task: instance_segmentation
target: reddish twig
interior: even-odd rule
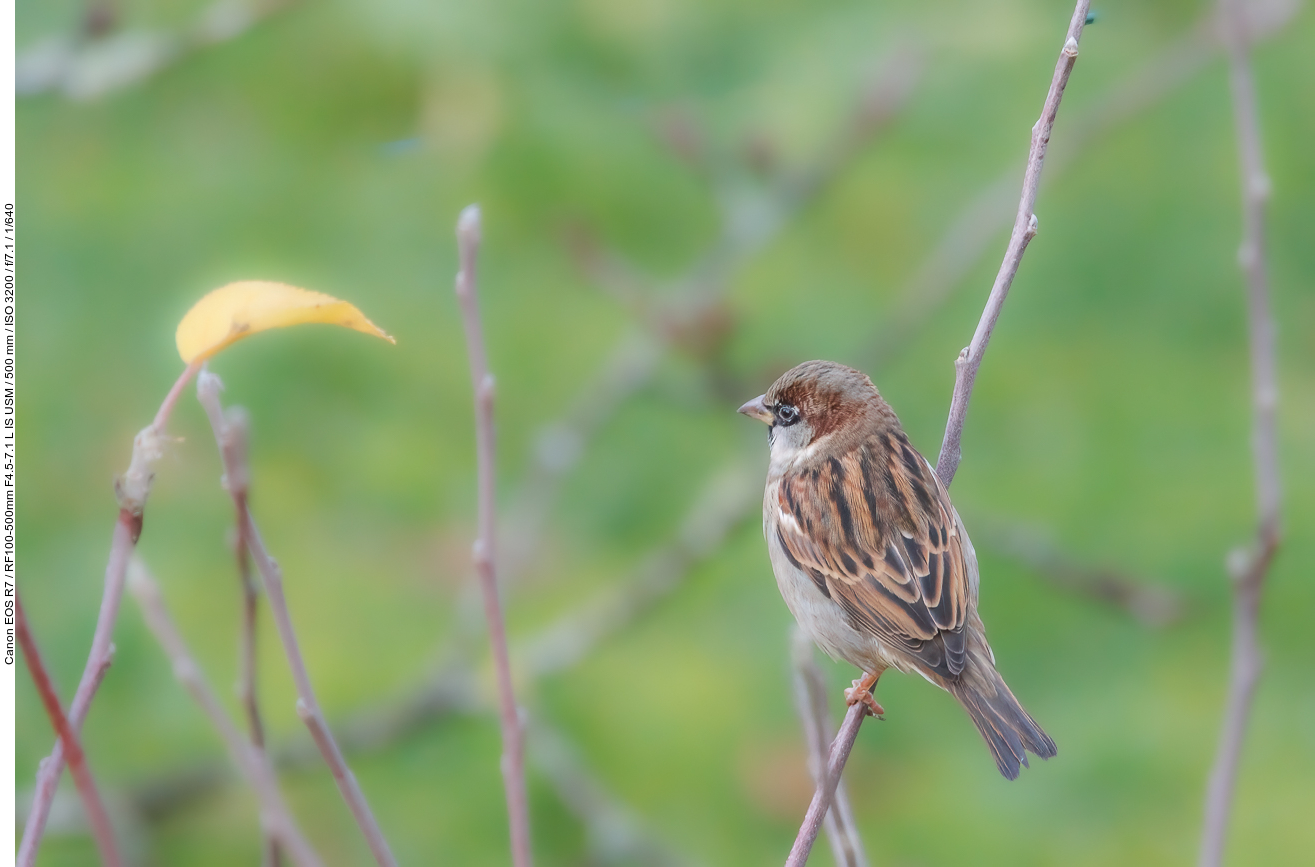
[[[235,502],[241,534],[263,580],[270,608],[287,657],[298,695],[297,712],[310,731],[333,775],[340,792],[365,837],[373,855],[381,867],[396,867],[396,862],[359,785],[332,736],[316,697],[291,619],[283,587],[281,570],[269,554],[248,507],[246,495],[236,496],[235,491],[246,492],[249,473],[244,449],[234,448],[238,440],[230,432],[219,398],[222,385],[218,377],[208,371],[203,371],[198,381],[198,397],[208,416],[215,434],[224,468],[226,483]]]
[[[142,530],[142,517],[154,475],[154,465],[163,455],[166,425],[180,393],[201,366],[197,361],[184,370],[164,400],[152,423],[136,435],[129,469],[114,482],[120,508],[113,534],[102,599],[88,660],[66,717],[74,734],[78,734],[95,695],[112,658],[112,634],[122,596],[127,565]],[[33,867],[65,761],[62,741],[57,741],[49,756],[39,764],[33,801],[17,857],[18,867]]]
[[[83,804],[103,863],[112,867],[119,867],[122,863],[117,850],[112,826],[78,738],[63,710],[53,684],[44,665],[30,629],[20,598],[15,594],[15,605],[17,637],[28,668],[48,716],[63,745],[68,766]]]
[[[1036,219],[1033,210],[1042,166],[1051,131],[1065,87],[1078,53],[1078,45],[1090,5],[1089,0],[1078,0],[1060,54],[1040,118],[1034,127],[1018,214],[1006,255],[971,345],[963,350],[956,364],[957,377],[945,438],[937,468],[938,475],[948,488],[960,460],[959,443],[968,402],[981,359],[1027,244],[1036,232]],[[804,865],[831,802],[833,793],[863,719],[866,708],[861,704],[851,707],[831,748],[827,773],[820,782],[787,862],[787,867],[800,867]]]
[[[148,626],[169,657],[175,676],[193,697],[219,733],[230,755],[252,787],[259,805],[262,827],[266,834],[278,840],[298,867],[322,867],[322,863],[301,832],[283,798],[267,756],[244,739],[226,713],[190,653],[170,615],[157,585],[141,561],[134,559],[128,581],[129,588],[138,601]]]
[[[507,641],[496,575],[496,517],[494,399],[494,379],[489,371],[477,299],[476,256],[481,237],[481,224],[479,206],[471,205],[462,211],[456,229],[460,269],[454,283],[463,316],[475,401],[479,501],[478,510],[478,537],[474,545],[474,560],[479,576],[498,685],[503,746],[502,769],[508,807],[513,863],[516,867],[530,867],[532,861],[524,767],[524,735],[514,694]]]
[[[1252,444],[1255,466],[1258,525],[1252,549],[1235,551],[1228,557],[1234,595],[1232,658],[1229,689],[1218,750],[1208,783],[1199,865],[1213,867],[1222,863],[1240,756],[1257,685],[1264,666],[1258,627],[1259,608],[1265,580],[1280,542],[1281,489],[1278,462],[1276,415],[1278,401],[1276,327],[1271,308],[1264,250],[1265,211],[1271,185],[1264,166],[1255,85],[1248,53],[1252,37],[1243,5],[1237,0],[1220,0],[1220,32],[1228,56],[1241,177],[1243,228],[1239,259],[1245,278],[1253,396],[1253,425]]]
[[[937,467],[937,474],[948,489],[952,481],[961,458],[960,442],[968,405],[981,361],[1027,246],[1038,230],[1034,209],[1043,165],[1053,126],[1068,79],[1077,59],[1079,42],[1090,4],[1088,0],[1078,0],[1039,120],[1034,125],[1017,215],[1006,252],[972,341],[960,354],[956,362],[956,379],[949,416]]]

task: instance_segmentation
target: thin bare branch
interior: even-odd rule
[[[293,861],[300,867],[321,867],[322,863],[301,832],[283,798],[266,756],[245,740],[223,709],[218,698],[205,679],[169,613],[158,586],[142,562],[134,557],[127,584],[140,606],[148,626],[170,659],[175,676],[196,701],[220,735],[232,759],[252,787],[258,802],[263,830],[279,840]]]
[[[89,821],[102,863],[115,867],[122,864],[115,841],[113,828],[77,735],[73,730],[63,710],[53,684],[45,667],[28,623],[20,597],[15,594],[15,606],[17,639],[23,651],[25,661],[51,723],[62,743],[69,768]]]
[[[1063,92],[1077,56],[1079,42],[1089,8],[1089,0],[1077,1],[1040,118],[1034,127],[1019,209],[1009,247],[972,344],[963,351],[956,365],[957,377],[945,438],[937,468],[938,475],[948,488],[960,460],[959,443],[968,401],[982,356],[1027,243],[1036,233],[1036,218],[1033,211],[1043,160]],[[821,780],[787,862],[787,867],[803,867],[832,800],[834,790],[866,712],[865,705],[857,704],[851,707],[832,746],[826,773]]]
[[[797,626],[791,629],[792,639],[793,679],[796,709],[802,724],[809,757],[809,769],[815,785],[822,785],[822,774],[827,766],[828,746],[826,734],[835,726],[827,707],[825,681],[816,662],[814,644]],[[856,824],[843,780],[838,779],[831,808],[826,815],[824,825],[838,867],[867,867],[868,862]]]
[[[237,693],[246,717],[249,738],[253,746],[263,753],[265,749],[265,733],[259,706],[257,679],[257,631],[259,591],[253,575],[242,513],[246,508],[250,477],[239,475],[225,479],[235,505],[235,530],[233,543],[234,555],[242,596],[242,616],[239,634],[239,675]],[[245,413],[235,406],[226,413],[221,449],[235,454],[229,463],[236,468],[247,469],[247,436],[249,425]],[[262,855],[262,864],[266,867],[277,867],[281,862],[280,850],[275,839],[267,834]]]
[[[396,867],[396,862],[360,787],[332,736],[316,697],[295,632],[283,588],[281,570],[269,554],[249,509],[247,496],[237,496],[234,491],[247,491],[249,477],[245,449],[234,447],[245,439],[228,433],[228,424],[219,397],[222,384],[217,376],[205,370],[198,380],[198,397],[212,425],[224,468],[226,485],[234,499],[242,535],[263,581],[270,608],[287,657],[298,695],[297,712],[310,731],[333,775],[340,792],[362,832],[376,861],[383,867]]]
[[[1265,580],[1281,538],[1281,487],[1278,460],[1277,419],[1278,402],[1276,324],[1272,313],[1265,257],[1265,215],[1271,187],[1264,163],[1255,83],[1250,60],[1250,46],[1253,36],[1242,0],[1220,0],[1220,33],[1227,51],[1240,167],[1243,226],[1239,260],[1245,279],[1252,380],[1253,420],[1252,444],[1255,467],[1258,524],[1252,548],[1234,551],[1228,558],[1234,593],[1233,636],[1229,688],[1218,750],[1208,783],[1199,864],[1203,867],[1217,867],[1223,860],[1239,762],[1256,689],[1264,664],[1259,637],[1259,609]]]
[[[820,829],[832,803],[833,796],[863,720],[868,711],[866,706],[860,703],[850,707],[840,729],[830,747],[824,775],[819,782],[796,840],[787,859],[785,867],[804,867]]]
[[[1090,4],[1088,0],[1079,0],[1069,26],[1065,43],[1060,53],[1041,115],[1034,127],[1017,215],[1005,256],[972,341],[961,353],[956,363],[956,381],[944,439],[937,465],[937,474],[948,489],[952,481],[961,458],[960,439],[975,379],[985,351],[1027,246],[1037,232],[1037,219],[1034,210],[1043,165],[1053,126],[1068,79],[1078,56],[1078,47]]]
[[[503,746],[502,769],[508,807],[513,863],[516,867],[531,867],[532,858],[524,764],[524,738],[514,692],[507,641],[497,581],[496,560],[496,498],[494,404],[494,379],[489,371],[477,298],[476,257],[481,237],[480,210],[471,204],[462,213],[456,226],[460,266],[455,285],[463,316],[475,401],[479,501],[478,536],[474,548],[474,559],[480,580],[491,647],[497,676]]]
[[[142,530],[143,514],[153,480],[155,465],[163,456],[167,438],[165,431],[168,420],[182,390],[199,369],[199,363],[193,363],[183,371],[162,403],[152,423],[136,435],[129,467],[114,483],[119,506],[106,570],[102,600],[87,662],[70,706],[67,717],[72,733],[79,734],[92,701],[111,662],[113,653],[112,635],[123,591],[127,565]],[[62,741],[57,741],[50,754],[38,767],[34,796],[17,857],[18,867],[33,867],[65,761]]]
[[[997,233],[1015,216],[1017,168],[1011,168],[984,187],[961,207],[943,235],[899,290],[892,310],[885,315],[869,351],[869,368],[880,368],[900,353],[975,266]],[[1067,132],[1048,154],[1044,182],[1052,182],[1057,175],[1076,162],[1079,154],[1122,124],[1156,104],[1207,66],[1216,57],[1220,46],[1217,10],[1212,9],[1180,36],[1155,50],[1149,61],[1116,82],[1087,109],[1066,122]],[[1296,0],[1256,0],[1246,9],[1255,38],[1272,35],[1289,22],[1301,4]]]

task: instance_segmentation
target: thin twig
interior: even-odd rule
[[[142,530],[144,510],[154,476],[154,466],[163,455],[166,442],[165,428],[178,397],[199,368],[199,363],[192,363],[182,372],[163,402],[152,423],[136,435],[129,469],[115,481],[115,491],[120,506],[113,533],[100,609],[88,659],[68,712],[68,721],[73,734],[79,734],[93,699],[111,661],[113,652],[112,635],[123,591],[126,567]],[[63,741],[57,741],[50,755],[39,764],[34,796],[17,857],[18,867],[33,867],[64,764]]]
[[[868,712],[866,705],[859,703],[850,707],[840,729],[830,747],[824,775],[819,782],[796,840],[787,859],[785,867],[804,867],[824,819],[830,808],[833,796],[863,720]]]
[[[959,442],[968,401],[982,356],[1027,243],[1036,233],[1036,219],[1033,209],[1043,161],[1058,107],[1078,52],[1078,45],[1089,8],[1089,0],[1078,0],[1060,54],[1040,118],[1034,127],[1019,209],[1010,243],[972,344],[962,352],[956,365],[957,377],[945,438],[937,468],[938,475],[948,488],[959,463]],[[828,771],[819,784],[787,863],[787,867],[802,867],[806,862],[813,843],[831,802],[833,792],[866,712],[865,705],[857,704],[851,707],[831,748]]]
[[[815,785],[822,785],[822,773],[827,766],[828,748],[826,733],[835,725],[827,708],[825,681],[816,662],[814,644],[797,626],[792,631],[793,678],[796,709],[802,724],[809,757],[808,765]],[[824,825],[838,867],[867,867],[868,863],[843,780],[838,779],[831,809],[827,812]]]
[[[472,204],[462,211],[456,229],[460,268],[455,281],[455,288],[462,312],[474,392],[479,496],[478,515],[478,537],[474,546],[474,561],[479,575],[498,686],[503,746],[502,769],[509,816],[512,859],[515,867],[530,867],[532,859],[524,763],[524,738],[514,693],[508,648],[496,574],[496,501],[494,403],[494,379],[489,371],[477,299],[476,256],[481,237],[481,221],[479,207]]]
[[[1276,419],[1278,401],[1276,327],[1271,308],[1265,257],[1265,211],[1271,188],[1263,159],[1255,84],[1249,56],[1251,36],[1241,0],[1220,0],[1221,35],[1227,51],[1240,165],[1243,225],[1239,260],[1245,279],[1252,380],[1253,418],[1252,444],[1255,467],[1258,525],[1252,549],[1234,551],[1228,558],[1234,593],[1232,658],[1229,689],[1218,749],[1208,784],[1199,864],[1204,867],[1222,864],[1240,757],[1255,693],[1264,663],[1259,638],[1259,608],[1265,580],[1280,542],[1281,498]]]
[[[301,832],[283,798],[266,756],[245,740],[223,709],[218,698],[205,679],[169,613],[158,586],[142,562],[134,557],[127,584],[140,606],[148,626],[170,659],[175,676],[196,701],[220,735],[231,757],[251,786],[258,802],[263,831],[279,840],[293,861],[300,867],[320,867],[322,863]]]
[[[54,686],[45,667],[31,631],[20,598],[15,593],[16,632],[28,668],[48,716],[63,745],[68,766],[85,809],[102,862],[111,867],[119,867],[122,863],[116,846],[113,828],[77,735],[73,730],[62,708]]]
[[[246,510],[249,487],[249,474],[225,478],[235,505],[234,555],[242,596],[242,616],[239,637],[239,676],[237,691],[246,716],[249,738],[254,748],[263,753],[265,749],[265,733],[260,711],[257,678],[257,631],[259,592],[251,570],[251,562],[242,514]],[[250,467],[246,458],[249,422],[241,408],[233,407],[226,414],[221,448],[234,454],[228,465],[244,470]],[[280,867],[281,856],[277,841],[267,833],[262,852],[262,867]]]
[[[1018,210],[1008,247],[972,341],[960,354],[956,362],[956,380],[949,416],[937,467],[937,474],[946,487],[950,486],[960,461],[960,442],[968,405],[981,361],[1027,246],[1037,231],[1037,219],[1034,210],[1043,164],[1052,129],[1069,76],[1077,59],[1079,42],[1090,4],[1089,0],[1078,0],[1039,120],[1034,125]]]
[[[283,588],[281,570],[269,554],[249,509],[247,498],[234,496],[234,500],[242,533],[257,569],[261,574],[270,608],[287,657],[298,695],[297,713],[310,731],[332,773],[340,792],[362,832],[376,861],[383,867],[396,867],[396,862],[360,787],[332,736],[316,697],[295,632]],[[222,383],[216,375],[204,370],[198,380],[198,397],[211,423],[218,445],[230,494],[237,489],[246,490],[249,471],[245,463],[245,451],[232,448],[233,438],[227,431],[228,424],[219,398]]]
[[[880,368],[902,352],[979,260],[997,233],[1015,214],[1017,168],[1012,167],[973,196],[960,209],[939,240],[900,288],[892,310],[886,313],[867,354],[869,368]],[[1053,182],[1056,176],[1077,161],[1077,155],[1117,127],[1154,105],[1205,68],[1216,57],[1220,46],[1217,10],[1211,10],[1174,40],[1156,49],[1148,62],[1121,78],[1085,110],[1066,121],[1066,135],[1047,156],[1045,183]],[[1270,36],[1287,24],[1300,6],[1299,0],[1267,0],[1247,6],[1253,37]]]

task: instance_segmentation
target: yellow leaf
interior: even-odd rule
[[[176,333],[176,344],[183,361],[187,363],[207,358],[247,335],[268,329],[306,323],[335,324],[379,337],[395,343],[394,339],[369,321],[354,305],[328,295],[280,283],[265,281],[239,281],[213,290],[196,303],[181,320]]]

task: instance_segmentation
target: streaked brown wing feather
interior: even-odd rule
[[[779,540],[790,561],[813,578],[820,590],[843,606],[856,629],[869,632],[894,649],[906,652],[930,670],[947,677],[956,677],[965,665],[964,634],[969,583],[962,548],[947,493],[923,458],[913,449],[902,432],[885,432],[872,436],[842,458],[833,457],[821,465],[790,472],[782,480],[778,495],[781,514],[794,520],[777,520]]]

